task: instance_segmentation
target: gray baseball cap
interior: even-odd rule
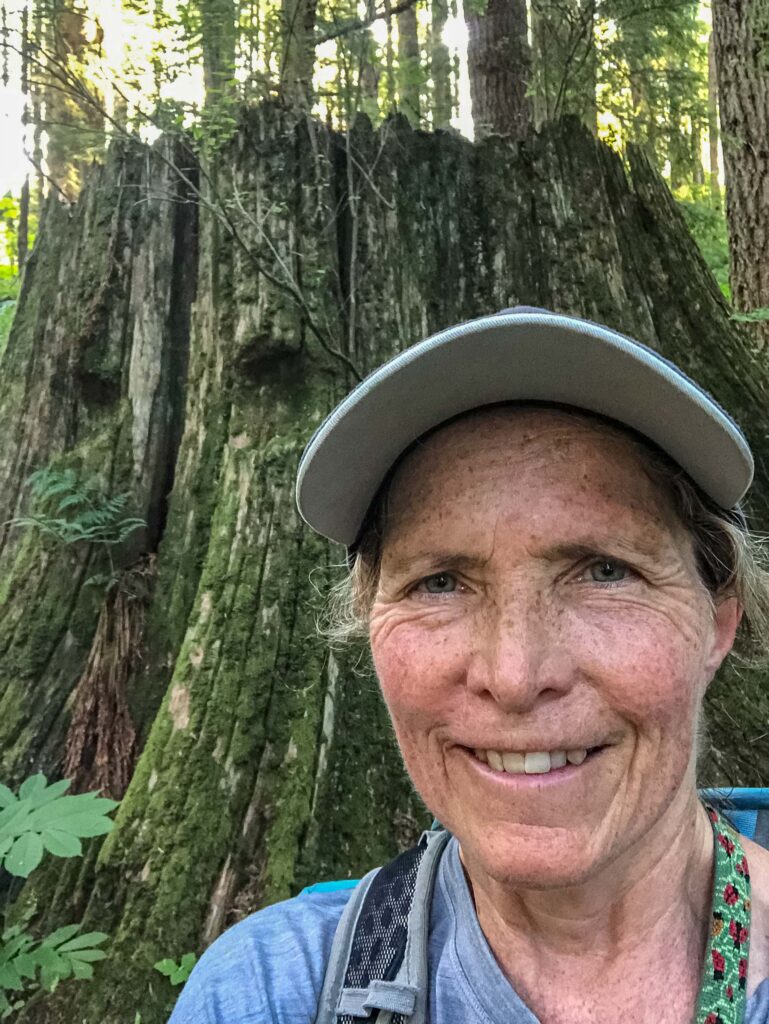
[[[568,405],[609,417],[647,437],[679,464],[701,489],[724,509],[736,507],[751,484],[754,466],[749,446],[739,427],[708,393],[652,349],[614,330],[586,320],[531,307],[520,306],[448,328],[403,351],[369,375],[324,420],[307,445],[299,465],[296,494],[298,508],[305,521],[321,535],[350,547],[355,543],[372,500],[397,458],[420,436],[450,418],[479,407],[507,401],[541,401]]]

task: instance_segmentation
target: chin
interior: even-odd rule
[[[573,830],[507,823],[499,823],[485,828],[479,832],[461,829],[452,831],[460,843],[463,862],[472,876],[474,866],[500,884],[510,888],[557,889],[579,884],[589,879],[599,867],[600,857],[586,834],[575,834]]]

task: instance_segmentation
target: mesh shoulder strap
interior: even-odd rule
[[[315,1024],[352,1024],[365,1019],[383,1024],[425,1024],[428,992],[427,967],[429,913],[438,862],[450,836],[446,831],[425,832],[418,845],[402,854],[386,865],[367,874],[355,890],[339,922],[328,963]]]

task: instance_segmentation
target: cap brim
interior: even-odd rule
[[[528,400],[566,404],[610,417],[642,433],[670,455],[717,504],[730,509],[742,499],[753,477],[753,459],[741,430],[707,393],[654,351],[614,331],[588,321],[545,312],[498,314],[452,327],[402,352],[365,379],[327,418],[312,437],[301,460],[297,482],[297,505],[304,520],[320,534],[348,546],[355,542],[368,507],[391,466],[415,439],[451,417],[478,407],[505,401]]]

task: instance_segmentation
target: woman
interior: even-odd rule
[[[440,859],[431,905],[425,1018],[436,1024],[541,1022],[545,1024],[738,1022],[769,1024],[769,854],[709,815],[696,796],[695,771],[701,706],[707,685],[741,632],[760,640],[768,607],[765,577],[755,565],[739,505],[752,477],[752,460],[742,433],[714,401],[676,369],[639,344],[598,325],[523,307],[447,330],[398,356],[361,384],[324,423],[306,449],[297,483],[300,512],[317,531],[347,545],[352,569],[342,596],[339,633],[366,629],[377,673],[407,769],[423,801],[453,835]],[[304,896],[255,914],[216,942],[193,974],[172,1018],[173,1023],[315,1022],[334,934],[350,892]]]

